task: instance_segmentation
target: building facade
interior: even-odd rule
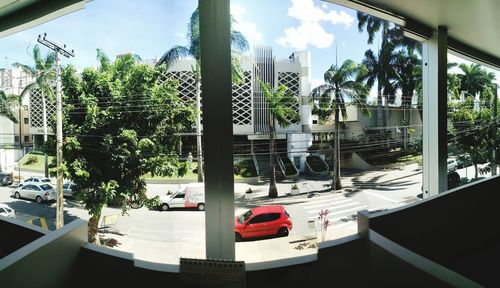
[[[295,165],[299,170],[303,172],[307,148],[312,144],[311,125],[311,107],[307,99],[310,91],[310,55],[309,51],[295,52],[286,59],[277,59],[270,47],[259,46],[254,49],[253,56],[246,56],[241,59],[240,64],[243,71],[244,81],[239,84],[233,84],[232,95],[233,135],[240,145],[245,145],[250,148],[241,152],[249,157],[259,158],[259,156],[269,159],[268,152],[270,110],[259,85],[259,79],[275,87],[282,84],[286,86],[289,92],[299,98],[299,104],[295,107],[301,116],[299,122],[293,122],[287,127],[282,127],[276,123],[275,126],[278,145],[282,145],[286,151],[282,151]],[[196,84],[193,69],[196,64],[194,59],[181,59],[170,66],[164,78],[173,78],[179,82],[179,97],[186,101],[196,101]],[[188,154],[185,150],[182,154]],[[190,138],[194,139],[195,135]]]

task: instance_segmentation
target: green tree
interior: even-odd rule
[[[296,106],[299,102],[299,98],[289,92],[288,88],[285,85],[281,84],[276,88],[271,87],[269,84],[259,80],[261,90],[269,106],[269,122],[270,144],[270,156],[271,176],[268,196],[275,199],[278,195],[276,184],[275,161],[276,163],[275,142],[275,138],[276,130],[275,126],[276,122],[282,127],[288,127],[291,123],[300,121],[300,115],[296,109]]]
[[[386,121],[388,121],[388,106],[389,102],[393,103],[395,99],[395,90],[396,92],[395,84],[397,77],[396,72],[394,68],[397,55],[395,48],[395,45],[388,42],[382,46],[378,54],[376,54],[370,49],[365,52],[365,57],[361,63],[367,68],[367,72],[363,79],[370,90],[374,85],[376,81],[377,85],[377,126],[382,129],[383,123],[383,115],[382,110],[384,94],[386,99]],[[387,122],[385,126],[389,126]],[[384,130],[380,130],[381,134]]]
[[[403,123],[404,127],[403,129],[404,141],[403,145],[406,150],[408,142],[408,126],[411,126],[411,121],[409,113],[411,106],[414,93],[422,81],[422,73],[421,60],[413,48],[409,47],[397,54],[394,64],[394,68],[396,77],[395,88],[400,90],[402,95],[401,104],[403,108]]]
[[[471,95],[475,96],[477,92],[481,94],[486,87],[493,87],[492,83],[495,79],[495,74],[491,72],[487,72],[481,65],[473,63],[469,65],[463,63],[458,65],[463,74],[457,74],[460,79],[460,85],[461,91],[465,91]]]
[[[351,104],[356,106],[362,109],[363,114],[370,115],[366,107],[366,98],[369,92],[368,88],[363,84],[362,80],[368,72],[366,66],[357,64],[351,60],[347,60],[339,67],[332,65],[324,74],[324,78],[325,84],[319,86],[313,89],[311,93],[311,99],[313,106],[313,112],[317,114],[321,120],[325,120],[334,117],[335,131],[336,133],[334,146],[336,151],[334,157],[334,170],[332,173],[332,189],[337,190],[342,189],[340,178],[340,143],[339,134],[340,112],[345,122],[347,118],[346,105],[346,99],[350,100]]]
[[[203,183],[202,147],[200,126],[201,110],[200,104],[201,88],[201,73],[200,66],[201,62],[199,20],[199,9],[197,8],[192,14],[189,21],[187,37],[189,42],[188,46],[183,46],[177,45],[167,51],[160,59],[157,65],[165,63],[167,67],[183,57],[191,57],[195,59],[196,63],[192,70],[194,76],[196,91],[196,101],[197,119],[196,123],[197,145],[197,165],[198,181]],[[230,35],[231,39],[231,43],[233,51],[242,52],[248,50],[249,44],[245,37],[238,31],[231,29]],[[232,58],[232,70],[233,82],[241,82],[243,78],[237,55],[233,53]]]
[[[65,106],[64,111],[64,170],[67,177],[73,180],[76,185],[75,192],[76,197],[81,200],[91,216],[89,220],[89,243],[99,243],[98,232],[98,223],[103,206],[110,201],[120,204],[124,213],[133,199],[145,199],[146,186],[143,176],[148,173],[165,176],[178,175],[182,176],[187,171],[187,167],[179,162],[175,148],[179,141],[178,133],[186,131],[194,123],[196,111],[183,103],[178,96],[177,85],[173,80],[159,81],[166,70],[164,66],[152,68],[147,65],[136,63],[135,58],[129,54],[119,57],[112,64],[103,52],[99,50],[98,55],[101,64],[99,69],[85,68],[80,78],[72,66],[65,68],[62,77]]]
[[[470,159],[475,168],[475,178],[478,179],[478,164],[486,162],[488,157],[488,149],[494,145],[494,143],[490,132],[493,121],[493,114],[492,109],[487,108],[479,110],[475,108],[474,97],[468,96],[465,101],[457,103],[450,103],[450,108],[448,113],[448,117],[453,123],[452,132],[452,141],[461,152],[470,155]]]
[[[19,97],[15,95],[8,95],[3,92],[5,91],[0,91],[0,116],[4,116],[10,120],[14,123],[18,123],[18,121],[12,110],[17,103],[18,103],[18,99]]]

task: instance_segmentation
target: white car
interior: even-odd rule
[[[457,170],[458,166],[458,164],[456,160],[454,159],[448,159],[447,162],[447,168],[448,172],[455,171]]]
[[[204,183],[197,183],[190,183],[183,187],[178,191],[173,194],[169,195],[164,195],[160,196],[161,202],[162,202],[160,207],[162,211],[166,211],[172,208],[196,208],[201,211],[205,210],[205,202],[204,187]]]
[[[53,186],[49,184],[44,183],[42,184],[27,184],[21,187],[19,187],[12,191],[12,193],[16,199],[23,198],[31,199],[35,200],[39,204],[45,201],[50,201],[56,199],[56,190]]]
[[[34,176],[26,179],[21,183],[18,184],[18,187],[22,187],[28,184],[34,184],[36,185],[45,183],[47,184],[51,184],[51,180],[49,178],[40,176]]]
[[[12,218],[16,218],[16,214],[14,209],[10,208],[8,205],[0,203],[0,215],[5,217]]]

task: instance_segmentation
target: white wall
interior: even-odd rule
[[[6,145],[14,145],[14,123],[6,117],[0,116],[0,144],[1,146]]]
[[[308,153],[307,154],[307,149],[312,143],[312,135],[308,133],[309,134],[294,134],[290,133],[292,134],[288,134],[287,141],[287,145],[288,155],[289,159],[293,162],[295,157],[300,157],[300,167],[296,167],[300,172],[304,172],[306,158]]]

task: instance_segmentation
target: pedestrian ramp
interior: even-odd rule
[[[328,210],[328,214],[326,216],[330,223],[330,225],[341,224],[355,220],[358,211],[365,209],[369,207],[340,194],[329,196],[323,196],[315,200],[310,201],[302,206],[306,213],[308,222],[313,222],[318,219],[319,215],[322,211]]]

